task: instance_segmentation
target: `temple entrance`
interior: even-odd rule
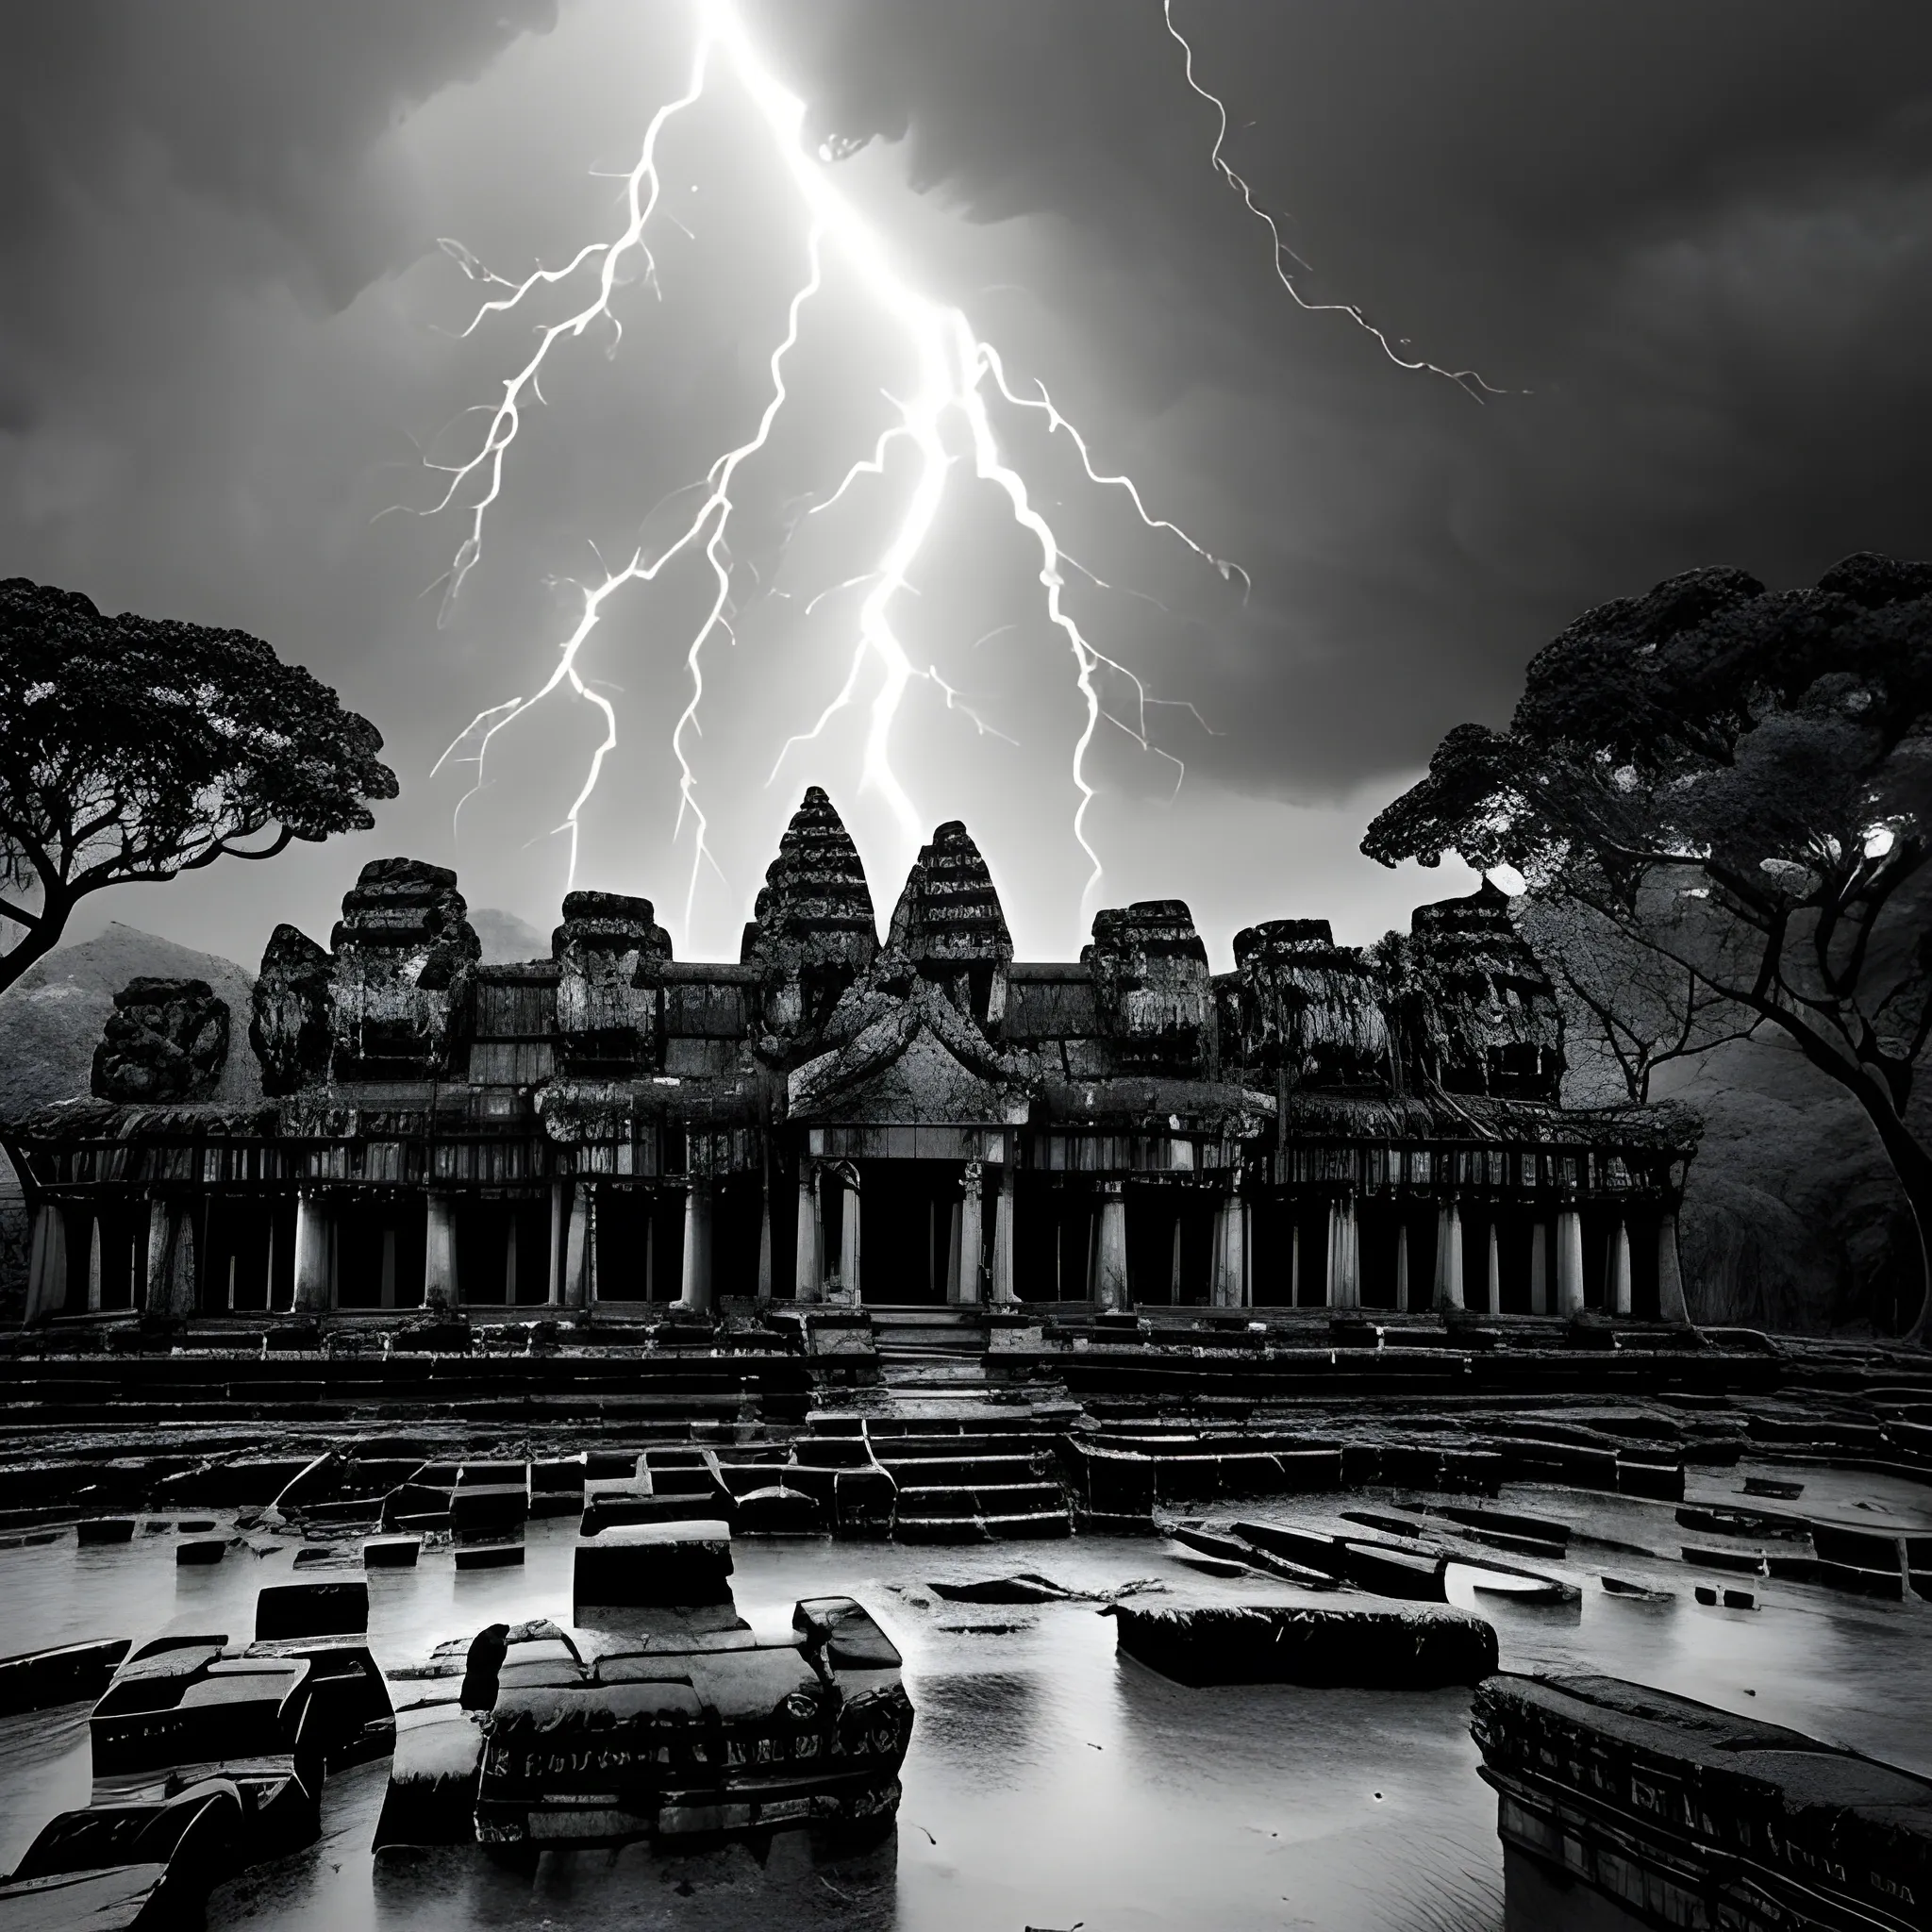
[[[861,1166],[860,1289],[864,1303],[887,1306],[942,1305],[947,1302],[958,1236],[962,1171],[958,1162],[908,1159],[865,1161]]]

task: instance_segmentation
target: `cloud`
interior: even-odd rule
[[[1074,581],[1083,620],[1162,697],[1193,702],[1157,720],[1207,804],[1168,808],[1174,770],[1109,729],[1094,758],[1122,889],[1191,891],[1249,917],[1351,890],[1352,826],[1463,718],[1506,718],[1528,656],[1583,607],[1712,560],[1796,583],[1854,548],[1920,549],[1932,483],[1921,349],[1932,322],[1932,12],[1874,0],[1172,0],[1202,80],[1228,101],[1229,152],[1306,261],[1310,297],[1357,302],[1419,353],[1512,391],[1482,407],[1444,381],[1398,370],[1346,319],[1300,311],[1272,278],[1266,237],[1208,166],[1214,112],[1189,92],[1156,0],[751,0],[757,30],[826,136],[873,142],[839,168],[919,285],[958,303],[1178,521],[1253,574],[1249,597],[1094,494],[1026,423],[1005,425],[1076,556],[1117,588]],[[728,100],[678,131],[658,286],[625,291],[625,348],[575,343],[528,424],[484,562],[446,632],[425,595],[456,546],[449,525],[373,513],[424,498],[418,451],[457,447],[525,338],[518,319],[453,341],[475,292],[433,248],[445,232],[519,273],[610,226],[611,181],[683,70],[690,13],[629,1],[174,0],[166,8],[69,0],[0,15],[0,566],[86,590],[104,605],[242,625],[319,671],[384,727],[406,789],[371,850],[331,845],[230,885],[217,870],[168,895],[169,914],[250,958],[274,917],[321,928],[360,858],[399,847],[462,865],[467,892],[548,929],[561,888],[559,848],[543,836],[569,798],[593,723],[565,707],[530,724],[452,836],[458,774],[426,773],[470,713],[541,677],[579,578],[754,418],[799,242]],[[1037,566],[996,517],[971,513],[924,571],[906,631],[1019,752],[914,693],[906,753],[932,817],[962,811],[1029,912],[1023,945],[1068,944],[1082,868],[1063,837],[1066,651],[1038,619]],[[799,599],[746,604],[738,647],[717,656],[701,777],[741,823],[699,924],[727,952],[796,787],[827,781],[866,836],[846,722],[766,791],[773,751],[848,647],[835,599],[807,626]],[[588,834],[589,882],[682,900],[664,730],[682,701],[680,589],[614,607],[590,668],[618,698],[625,734]],[[768,534],[881,409],[864,316],[834,290],[801,368],[810,392],[746,505]],[[814,525],[789,563],[801,594],[858,567]],[[747,525],[741,546],[769,585],[774,545]],[[1380,877],[1358,888],[1359,918],[1383,916]]]

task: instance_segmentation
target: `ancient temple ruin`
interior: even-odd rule
[[[243,1110],[208,1101],[228,1020],[200,983],[140,982],[125,994],[95,1062],[94,1096],[0,1124],[35,1211],[29,1320],[137,1307],[175,1313],[541,1306],[610,1310],[753,1296],[891,1305],[1083,1304],[1101,1309],[1359,1307],[1683,1317],[1674,1220],[1694,1136],[1673,1108],[1579,1112],[1560,1105],[1563,1029],[1554,992],[1492,888],[1417,910],[1410,930],[1367,950],[1337,945],[1323,920],[1273,921],[1237,935],[1233,971],[1215,975],[1186,905],[1163,900],[1100,911],[1078,961],[1018,960],[990,870],[962,824],[938,827],[880,929],[858,852],[824,792],[812,789],[787,830],[734,964],[677,961],[648,900],[573,891],[545,959],[485,967],[452,872],[400,858],[366,866],[325,949],[288,925],[269,939],[246,1028],[267,1099]]]

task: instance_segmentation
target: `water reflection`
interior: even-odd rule
[[[800,1832],[694,1856],[658,1857],[641,1847],[501,1864],[465,1849],[374,1861],[368,1853],[386,1770],[369,1765],[328,1782],[322,1844],[221,1890],[208,1925],[316,1932],[374,1924],[400,1932],[472,1926],[561,1932],[617,1925],[732,1932],[821,1925],[914,1932],[1019,1932],[1019,1927],[1197,1928],[1320,1927],[1328,1932],[1495,1932],[1504,1916],[1494,1795],[1478,1779],[1465,1697],[1264,1688],[1187,1690],[1117,1657],[1113,1623],[1081,1602],[982,1613],[930,1602],[924,1582],[1039,1567],[1072,1588],[1097,1590],[1157,1574],[1175,1591],[1235,1597],[1255,1587],[1189,1574],[1156,1543],[1083,1539],[1045,1555],[828,1543],[740,1544],[736,1597],[755,1626],[784,1628],[797,1597],[845,1591],[867,1605],[902,1650],[916,1718],[896,1837],[865,1852],[837,1851]],[[1660,1556],[1578,1547],[1555,1572],[1582,1588],[1580,1603],[1558,1607],[1473,1598],[1497,1626],[1506,1669],[1620,1674],[1932,1771],[1932,1685],[1922,1662],[1932,1606],[1875,1606],[1804,1587],[1767,1584],[1759,1612],[1711,1612],[1690,1602],[1686,1571]],[[72,1544],[0,1552],[10,1648],[153,1629],[178,1610],[245,1637],[258,1588],[291,1575],[288,1548],[177,1574],[169,1540],[138,1538],[128,1546],[76,1554]],[[418,1571],[370,1575],[372,1649],[391,1669],[492,1621],[571,1617],[570,1524],[535,1522],[523,1571],[458,1574],[433,1552]],[[0,1863],[11,1866],[42,1820],[88,1797],[88,1750],[81,1716],[0,1724]],[[1523,1491],[1513,1498],[1611,1540],[1641,1544],[1654,1522],[1619,1499]],[[1598,1569],[1680,1592],[1664,1606],[1617,1600],[1596,1579]]]

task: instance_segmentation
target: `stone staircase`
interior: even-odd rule
[[[991,1387],[987,1372],[987,1335],[976,1309],[949,1307],[881,1307],[871,1309],[874,1334],[885,1386],[905,1392],[977,1396]]]
[[[1057,1473],[1054,1426],[1031,1415],[1004,1416],[868,1418],[864,1428],[874,1457],[898,1487],[892,1534],[901,1542],[951,1543],[1065,1537],[1073,1530],[1068,1500]]]

